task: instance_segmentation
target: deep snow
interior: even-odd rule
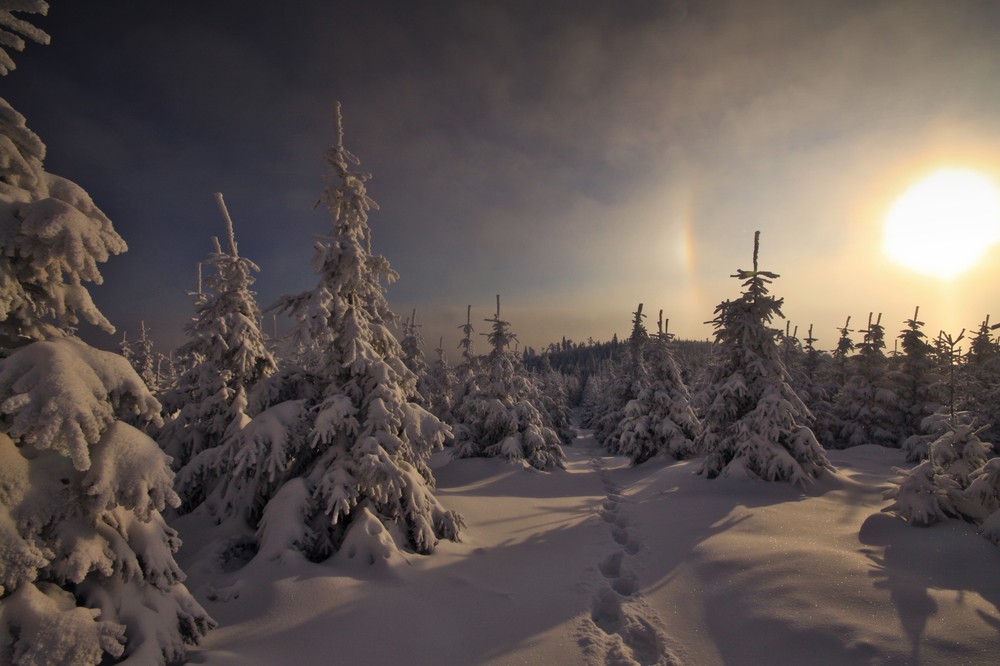
[[[521,468],[499,459],[451,459],[447,451],[433,458],[441,503],[462,513],[468,524],[461,543],[441,542],[433,555],[421,556],[388,549],[389,557],[373,565],[348,559],[344,552],[322,564],[309,563],[287,551],[279,561],[259,557],[236,571],[222,571],[213,553],[226,535],[198,511],[175,522],[186,543],[177,558],[189,576],[188,587],[221,625],[188,655],[191,663],[239,665],[297,663],[392,664],[889,664],[994,663],[1000,642],[1000,550],[957,521],[916,529],[883,512],[882,492],[894,466],[906,466],[900,451],[871,446],[827,452],[836,469],[804,493],[788,484],[736,479],[708,479],[694,474],[699,462],[677,462],[659,457],[633,469],[623,457],[608,455],[582,430],[573,446],[566,447],[567,469],[547,472]]]

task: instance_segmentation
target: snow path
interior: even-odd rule
[[[609,472],[605,458],[596,456],[589,461],[590,466],[599,476],[606,494],[599,512],[616,547],[610,554],[600,560],[597,566],[605,581],[597,590],[591,604],[590,618],[583,620],[580,641],[588,663],[662,665],[679,663],[677,657],[667,646],[668,642],[660,628],[663,622],[641,597],[639,579],[630,562],[642,551],[643,540],[626,507],[628,500],[621,493],[622,489]],[[580,440],[593,439],[593,435],[588,431],[578,431]]]
[[[805,493],[784,484],[696,476],[697,461],[678,462],[658,457],[637,467],[600,449],[585,430],[566,450],[567,468],[546,474],[493,459],[452,460],[444,451],[433,460],[441,503],[464,514],[468,524],[461,543],[442,542],[431,557],[402,553],[370,567],[336,558],[314,565],[288,552],[282,561],[257,561],[232,572],[221,571],[211,552],[219,531],[200,515],[185,516],[175,525],[187,543],[177,559],[189,574],[188,586],[221,625],[190,656],[190,663],[256,665],[311,663],[438,665],[569,664],[620,666],[639,664],[993,664],[1000,645],[1000,550],[957,521],[917,530],[882,512],[881,492],[893,466],[904,465],[900,452],[873,447],[828,452],[839,472],[825,476]]]

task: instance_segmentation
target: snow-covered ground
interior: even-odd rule
[[[567,450],[567,470],[548,473],[518,468],[498,459],[451,459],[447,453],[436,454],[437,496],[447,508],[461,511],[468,524],[461,543],[442,542],[432,556],[393,553],[375,565],[350,560],[344,550],[322,565],[306,562],[289,553],[281,562],[256,559],[237,571],[221,572],[211,555],[213,542],[224,536],[197,512],[176,523],[186,544],[177,558],[189,575],[188,586],[221,625],[189,656],[191,663],[248,665],[290,663],[413,664],[994,664],[1000,643],[1000,550],[958,521],[918,529],[882,512],[882,492],[894,466],[905,466],[901,452],[870,446],[828,453],[838,472],[824,477],[804,493],[786,484],[734,479],[708,480],[694,473],[698,462],[672,462],[658,457],[633,469],[625,458],[607,455],[584,430]]]

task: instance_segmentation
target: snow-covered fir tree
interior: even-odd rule
[[[627,342],[627,350],[622,370],[618,378],[620,384],[613,397],[619,400],[610,405],[603,418],[605,428],[610,426],[611,430],[603,439],[604,446],[612,453],[626,455],[636,463],[644,461],[653,455],[657,449],[649,416],[648,392],[650,381],[644,353],[649,337],[644,324],[643,304],[641,302],[633,314],[631,332]]]
[[[963,408],[975,413],[981,422],[987,426],[983,438],[995,443],[1000,442],[1000,345],[993,334],[1000,324],[990,324],[990,317],[986,316],[976,332],[970,336],[969,345],[961,370],[964,379]]]
[[[908,462],[918,462],[928,459],[933,442],[946,435],[957,426],[970,426],[983,422],[974,412],[962,409],[958,389],[961,375],[957,372],[961,354],[959,344],[964,338],[964,330],[956,337],[941,330],[933,348],[936,362],[935,376],[941,376],[935,387],[937,393],[943,400],[943,404],[938,405],[936,409],[921,420],[919,431],[905,438],[902,446]],[[982,431],[989,426],[980,426],[976,432]]]
[[[564,467],[564,457],[558,434],[546,423],[543,413],[538,406],[541,400],[540,391],[525,370],[518,354],[509,348],[515,337],[509,323],[500,318],[500,299],[497,295],[497,310],[494,317],[487,320],[491,325],[491,332],[486,335],[492,350],[483,360],[482,371],[475,389],[454,406],[454,456],[459,457],[503,457],[542,470]]]
[[[801,363],[797,392],[813,417],[812,429],[821,443],[833,440],[834,420],[830,396],[840,388],[835,385],[832,375],[832,358],[829,354],[818,349],[815,344],[818,340],[813,333],[814,325],[810,324],[807,335],[803,340]]]
[[[195,298],[195,315],[184,328],[189,340],[177,351],[180,356],[191,361],[172,390],[163,395],[163,405],[166,422],[156,437],[160,445],[173,460],[173,466],[178,472],[176,488],[183,501],[181,511],[189,511],[202,502],[219,474],[225,473],[218,448],[227,436],[234,437],[250,419],[247,413],[247,395],[259,380],[275,373],[276,362],[266,345],[259,324],[261,313],[252,290],[257,264],[239,254],[231,219],[221,194],[217,192],[216,200],[225,224],[227,244],[225,250],[214,236],[213,249],[205,263],[211,270],[200,282]]]
[[[118,346],[120,355],[128,361],[135,367],[134,359],[133,344],[128,340],[127,331],[123,333],[122,338]]]
[[[622,424],[621,453],[628,456],[634,464],[639,464],[659,453],[666,453],[677,459],[687,458],[695,453],[695,441],[701,431],[701,424],[691,405],[691,396],[683,380],[671,347],[671,334],[665,330],[662,309],[658,319],[658,332],[655,338],[646,342],[647,359],[644,364],[645,375],[638,388],[637,396],[626,405],[625,418]]]
[[[925,324],[918,319],[920,307],[916,307],[912,318],[905,321],[906,327],[899,335],[902,351],[893,379],[902,412],[902,433],[905,438],[919,432],[921,424],[925,417],[936,411],[942,405],[938,395],[940,379],[935,372],[934,349],[921,329]]]
[[[430,370],[422,350],[423,340],[419,332],[420,325],[416,323],[416,309],[414,309],[410,317],[405,320],[403,327],[403,336],[400,342],[405,366],[417,377],[417,397],[416,401],[425,407],[430,408],[431,404],[430,397],[430,387],[428,381]]]
[[[958,371],[962,358],[962,352],[959,344],[964,338],[965,328],[956,336],[941,330],[935,342],[936,352],[939,361],[944,367],[944,377],[945,389],[943,393],[943,403],[942,410],[951,415],[951,420],[955,422],[955,414],[961,410],[961,393],[960,386],[961,376]]]
[[[453,369],[448,362],[444,347],[444,340],[441,336],[438,346],[435,350],[436,358],[429,371],[427,378],[429,410],[440,419],[446,423],[450,423],[452,419],[451,410],[454,403],[458,380]]]
[[[471,321],[471,305],[467,305],[467,322],[458,327],[462,332],[462,337],[458,346],[461,352],[461,360],[455,371],[455,388],[451,397],[450,416],[447,422],[453,424],[455,416],[455,406],[460,405],[466,400],[477,393],[483,372],[480,358],[475,354],[474,327]],[[447,439],[448,446],[454,445],[454,432]]]
[[[611,375],[611,363],[607,358],[598,363],[596,367],[586,374],[583,382],[581,402],[582,425],[595,431],[595,438],[600,426],[601,417],[607,405],[606,396]],[[596,441],[603,441],[598,437]]]
[[[863,341],[856,346],[858,353],[847,362],[848,377],[834,401],[834,407],[839,427],[830,446],[844,448],[866,444],[873,444],[897,448],[901,446],[901,411],[898,403],[899,399],[890,382],[891,378],[884,352],[885,345],[884,328],[881,324],[881,313],[875,320],[870,312],[868,328],[860,332],[864,335]]]
[[[564,444],[571,444],[575,437],[570,418],[569,393],[567,386],[567,377],[553,368],[547,353],[542,356],[541,367],[535,378],[536,383],[540,390],[541,408],[547,419]]]
[[[849,360],[855,348],[854,343],[850,335],[853,331],[850,327],[851,316],[848,316],[843,327],[838,328],[839,335],[835,349],[832,352],[833,363],[832,364],[832,372],[837,388],[838,393],[848,379],[849,375],[848,366]]]
[[[1000,546],[1000,459],[993,457],[993,445],[979,436],[989,427],[978,423],[976,414],[956,409],[955,385],[959,381],[956,369],[960,354],[958,345],[963,338],[964,329],[957,337],[941,332],[937,342],[938,352],[948,361],[946,379],[949,397],[948,404],[922,420],[923,435],[908,439],[908,460],[926,458],[911,470],[895,469],[898,475],[889,481],[893,484],[883,495],[893,502],[883,510],[898,515],[910,524],[928,525],[950,518],[960,518],[976,524],[984,537]]]
[[[899,475],[890,479],[891,487],[883,494],[883,498],[893,502],[882,511],[895,513],[911,525],[929,525],[960,515],[954,504],[961,494],[962,488],[954,479],[940,472],[931,460],[926,460],[911,469],[894,468]]]
[[[791,387],[776,342],[777,331],[768,325],[776,315],[780,317],[783,300],[769,295],[768,286],[779,275],[758,269],[759,231],[755,235],[752,272],[740,269],[732,276],[742,281],[744,290],[739,299],[721,303],[715,310],[716,316],[711,322],[715,329],[715,353],[708,392],[710,398],[703,420],[703,431],[698,441],[699,448],[706,456],[700,471],[711,479],[720,476],[744,476],[769,480],[786,480],[801,485],[809,483],[830,465],[821,446],[808,426],[804,425],[808,418],[808,410]]]
[[[629,365],[618,359],[609,358],[602,362],[598,370],[589,376],[585,387],[584,406],[584,424],[594,430],[595,439],[611,452],[616,453],[619,440],[614,436],[624,417],[625,407],[632,398],[631,391],[632,383],[629,372]]]
[[[624,354],[620,351],[616,335],[611,344],[613,350],[610,357],[590,384],[590,391],[584,406],[584,420],[587,426],[594,430],[595,438],[610,452],[616,454],[622,453],[622,437],[626,426],[630,431],[624,437],[637,452],[646,445],[641,444],[643,434],[633,434],[645,432],[645,407],[639,403],[634,404],[635,418],[626,423],[626,408],[637,397],[642,387],[648,384],[648,372],[644,356],[648,335],[642,320],[647,316],[642,313],[642,303],[633,314],[631,333],[626,342]],[[640,438],[633,442],[635,436]]]
[[[403,547],[419,553],[431,553],[441,538],[456,540],[463,522],[457,513],[444,509],[433,494],[434,480],[427,460],[448,434],[449,427],[416,403],[416,377],[402,361],[402,350],[391,328],[396,320],[385,299],[386,285],[397,277],[386,259],[372,252],[368,212],[377,206],[365,190],[370,174],[357,170],[358,159],[344,147],[340,104],[335,105],[336,141],[325,155],[330,175],[320,198],[332,214],[332,228],[316,242],[313,263],[319,279],[315,289],[281,299],[276,307],[296,321],[293,337],[310,367],[288,368],[261,383],[252,398],[261,410],[227,447],[228,476],[209,500],[220,516],[244,518],[254,530],[260,557],[281,557],[291,549],[317,561],[339,551],[370,561],[384,557],[386,549]]]
[[[892,486],[882,495],[893,502],[882,510],[895,513],[911,524],[928,525],[952,517],[962,517],[974,521],[982,521],[988,514],[986,507],[991,501],[983,481],[971,495],[967,491],[973,479],[989,472],[978,473],[987,462],[991,446],[979,438],[981,430],[968,420],[963,423],[954,418],[944,433],[930,445],[928,459],[909,470],[894,469],[899,475],[891,480]]]
[[[0,284],[0,621],[0,663],[19,665],[109,663],[123,656],[140,665],[181,661],[187,644],[194,643],[215,624],[184,587],[184,575],[172,556],[180,545],[176,532],[165,524],[160,512],[178,503],[167,458],[152,439],[125,420],[159,421],[159,405],[128,362],[121,356],[91,348],[72,334],[80,319],[113,333],[113,327],[94,305],[85,283],[101,283],[98,265],[127,247],[108,219],[78,185],[43,170],[44,145],[6,101],[0,100]],[[30,1],[0,5],[0,44],[18,48],[15,31],[32,36],[38,32],[10,14],[11,9],[45,10],[45,3]],[[14,65],[0,48],[0,68],[5,73]]]
[[[797,336],[798,327],[792,328],[791,322],[786,321],[785,330],[779,333],[777,340],[782,361],[790,378],[793,389],[802,397],[804,380],[804,369],[805,353],[801,343]]]
[[[978,469],[971,474],[964,496],[970,505],[975,508],[975,517],[980,525],[979,534],[1000,546],[1000,458],[994,457],[988,460]]]
[[[158,391],[157,395],[161,395],[175,386],[178,378],[178,366],[174,360],[173,353],[165,354],[157,352],[155,356],[155,361],[154,366],[158,384]]]
[[[135,342],[131,344],[131,356],[130,360],[140,377],[155,395],[159,383],[156,368],[156,353],[154,349],[154,345],[144,321],[140,321],[140,327],[139,334]]]

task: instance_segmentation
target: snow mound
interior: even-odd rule
[[[379,519],[372,512],[368,506],[359,506],[339,550],[333,559],[335,563],[353,568],[362,567],[374,567],[376,571],[386,571],[398,566],[407,564],[407,560],[399,550],[392,536]]]

